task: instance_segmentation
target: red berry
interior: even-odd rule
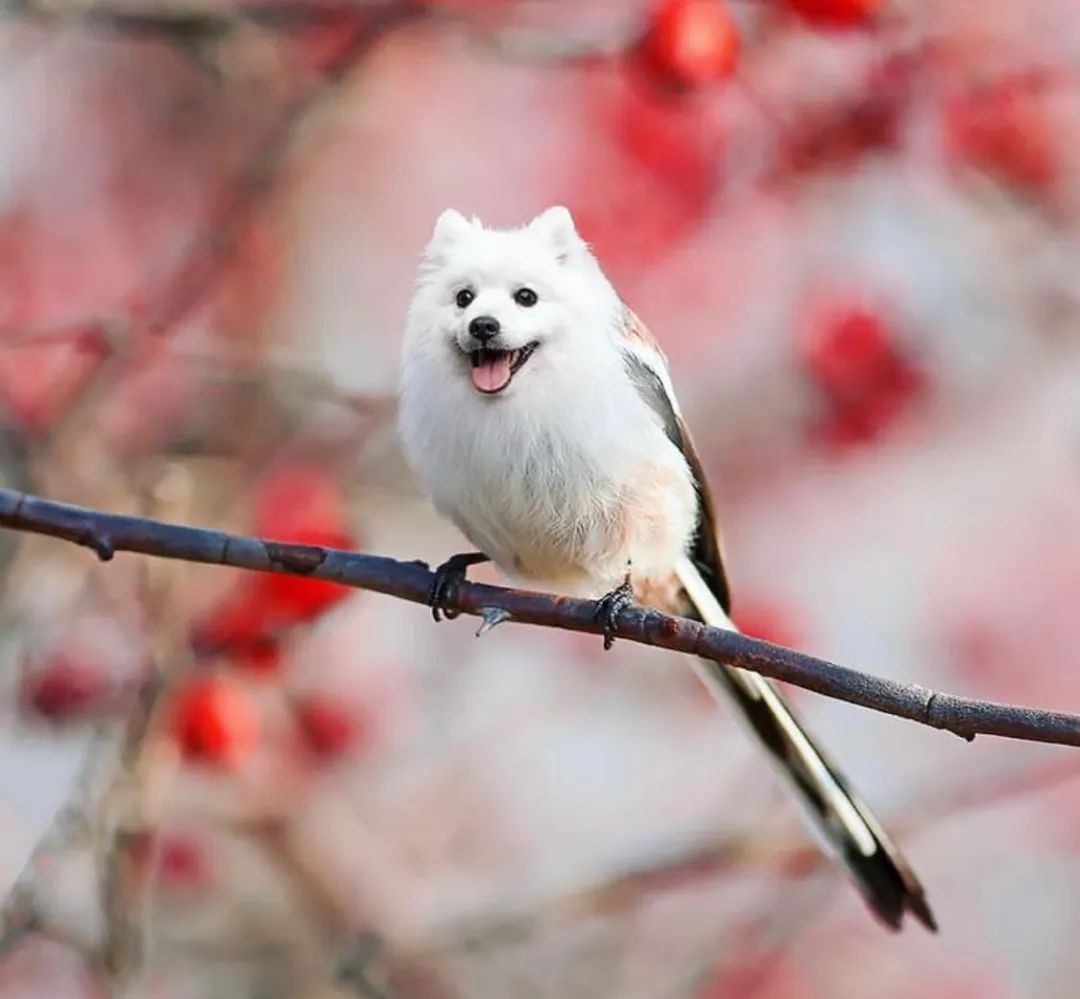
[[[101,353],[81,349],[74,342],[44,340],[40,343],[28,344],[0,352],[0,411],[32,435],[51,427],[63,415],[73,396],[101,362]]]
[[[666,0],[659,8],[644,40],[643,53],[648,63],[659,75],[685,87],[697,87],[728,76],[734,71],[740,46],[737,28],[726,6],[719,0]]]
[[[171,732],[186,758],[212,765],[233,765],[242,761],[256,745],[259,735],[259,722],[255,707],[239,688],[220,678],[211,677],[190,681],[175,693],[172,705]]]
[[[280,630],[312,620],[348,595],[351,589],[340,584],[306,576],[275,573],[245,575],[232,596],[192,627],[192,645],[206,653],[221,652],[233,655],[238,666],[262,673],[274,672],[279,662],[277,641]],[[265,539],[326,548],[356,549],[358,543],[349,530],[347,509],[340,486],[318,466],[302,464],[282,464],[261,482],[254,501],[253,532]]]
[[[269,676],[278,674],[282,663],[282,652],[280,644],[272,638],[262,637],[257,640],[235,649],[230,656],[230,663],[234,668],[256,676]]]
[[[243,578],[232,596],[193,624],[190,639],[194,650],[203,655],[226,655],[238,667],[254,673],[265,674],[276,672],[280,662],[280,634],[284,629],[314,619],[349,594],[349,587],[324,580],[280,574],[252,574]],[[320,537],[321,547],[351,547],[349,537]]]
[[[161,881],[169,887],[178,888],[205,887],[207,878],[206,858],[203,850],[199,843],[189,836],[173,835],[165,835],[161,839],[158,849],[158,870]]]
[[[818,432],[825,442],[834,446],[843,446],[872,439],[888,427],[923,386],[925,376],[893,339],[893,333],[881,315],[862,306],[841,303],[819,312],[803,331],[800,344],[802,363],[819,387],[825,408],[825,416]]]
[[[349,595],[350,588],[331,581],[300,575],[275,574],[262,574],[253,581],[253,595],[256,602],[262,601],[267,622],[277,628],[312,620]],[[307,544],[325,548],[353,549],[355,545],[351,536],[344,533],[331,533],[314,529],[308,532],[295,532],[288,540],[300,544]]]
[[[765,603],[747,604],[740,601],[735,607],[734,622],[742,633],[748,636],[789,648],[799,648],[800,640],[792,621],[782,609],[774,605]]]
[[[107,700],[110,685],[103,670],[92,663],[79,661],[57,653],[41,667],[36,667],[24,678],[21,697],[26,708],[54,723],[90,714]]]
[[[197,652],[204,655],[241,653],[260,644],[271,640],[267,633],[266,613],[262,605],[253,598],[252,581],[246,575],[236,593],[195,623],[191,631],[191,644]]]
[[[1055,128],[1047,111],[1045,80],[1023,75],[1001,80],[982,91],[953,100],[944,110],[946,152],[953,161],[977,168],[1005,182],[1036,193],[1043,193],[1053,185],[1059,174],[1060,160]]]
[[[870,22],[882,6],[882,0],[787,0],[788,4],[806,19],[816,24],[840,27],[854,26]]]
[[[296,536],[310,534],[313,530],[338,534],[346,532],[348,520],[345,502],[340,486],[324,469],[314,465],[289,463],[276,467],[258,486],[253,509],[252,528],[257,535],[285,541],[300,541],[305,539]]]
[[[349,529],[346,505],[339,485],[316,465],[285,465],[276,470],[262,483],[257,496],[252,529],[260,536],[276,540],[327,548],[351,549],[358,546]],[[329,581],[298,575],[269,574],[254,578],[251,585],[254,600],[261,608],[269,625],[279,627],[313,619],[349,594],[349,588]]]
[[[209,869],[205,846],[191,834],[169,831],[144,830],[134,837],[128,847],[128,856],[140,873],[147,874],[153,872],[156,878],[162,885],[175,890],[207,889],[209,881]]]
[[[867,72],[852,98],[807,108],[793,119],[779,139],[779,158],[781,171],[805,172],[822,169],[848,168],[858,157],[877,152],[893,152],[900,137],[902,120],[910,98],[912,80],[920,67],[915,57],[891,56]]]
[[[627,283],[640,278],[641,272],[666,256],[686,235],[697,230],[722,184],[726,159],[727,136],[724,125],[700,100],[673,100],[654,86],[639,86],[636,74],[584,79],[581,108],[585,116],[583,124],[599,141],[582,144],[575,150],[574,187],[564,198],[572,207],[581,230],[614,275]],[[626,204],[634,204],[634,212],[626,212]],[[650,68],[648,80],[656,78]]]
[[[339,757],[356,746],[361,736],[362,721],[355,710],[350,711],[347,705],[324,696],[310,695],[295,703],[295,716],[302,735],[309,749],[318,757],[328,759]]]
[[[845,398],[860,396],[873,386],[882,371],[890,365],[893,353],[885,323],[879,315],[859,306],[841,306],[820,316],[807,330],[802,343],[803,361],[808,370],[830,394]]]
[[[272,634],[273,628],[262,601],[257,600],[251,588],[245,586],[238,595],[195,624],[192,630],[191,645],[198,655],[225,657],[232,668],[257,676],[269,676],[278,674],[282,661],[282,650],[279,640]]]

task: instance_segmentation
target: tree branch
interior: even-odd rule
[[[622,612],[615,635],[637,643],[679,651],[748,670],[843,701],[951,732],[969,740],[981,734],[1080,747],[1080,716],[976,700],[860,672],[742,635],[636,606]],[[434,577],[424,561],[403,562],[373,555],[278,542],[91,510],[0,488],[0,526],[64,539],[92,549],[104,561],[122,550],[193,562],[226,565],[258,571],[308,575],[426,605]],[[501,611],[507,620],[599,635],[604,629],[595,616],[596,602],[468,582],[457,589],[446,605],[455,611],[493,619]]]

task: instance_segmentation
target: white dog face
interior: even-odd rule
[[[460,377],[469,379],[476,392],[487,397],[502,396],[549,369],[581,361],[589,346],[588,337],[596,335],[598,315],[616,314],[617,298],[576,229],[568,210],[558,207],[547,210],[527,225],[515,230],[491,230],[451,209],[441,214],[424,255],[419,282],[410,312],[409,336],[423,342],[414,345],[430,356],[444,354]]]

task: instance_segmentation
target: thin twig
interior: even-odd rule
[[[244,21],[267,29],[286,31],[299,27],[341,23],[342,19],[355,17],[374,6],[360,2],[340,2],[334,0],[306,0],[296,3],[259,0],[211,9],[199,4],[177,4],[144,9],[103,4],[59,6],[27,0],[7,0],[0,9],[7,16],[42,22],[67,22],[136,36],[157,37],[171,41],[216,38]]]
[[[935,691],[923,686],[874,676],[736,633],[635,606],[621,613],[615,635],[627,640],[691,654],[758,673],[840,700],[951,732],[969,740],[981,734],[1080,747],[1080,717],[1066,713],[988,702]],[[193,562],[226,565],[260,571],[311,576],[424,604],[428,603],[434,577],[426,563],[278,542],[91,510],[0,488],[0,526],[61,538],[93,549],[103,561],[122,550]],[[596,634],[604,632],[593,601],[467,582],[456,589],[446,604],[452,610],[476,616],[500,607],[512,621]]]

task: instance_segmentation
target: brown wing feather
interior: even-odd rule
[[[628,341],[641,346],[656,353],[666,366],[666,359],[657,341],[647,326],[633,310],[624,305],[622,326],[621,331]]]

